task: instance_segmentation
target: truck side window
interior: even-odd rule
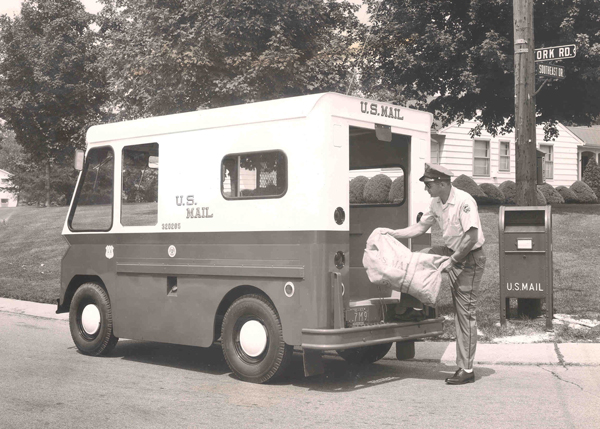
[[[367,205],[401,205],[405,200],[405,176],[403,168],[399,166],[397,167],[392,167],[361,169],[355,169],[350,171],[350,183],[349,187],[350,195],[350,204],[354,206]]]
[[[121,202],[121,225],[126,226],[149,226],[156,225],[158,220],[158,182],[159,178],[158,159],[159,147],[157,143],[125,146],[122,152],[122,179]]]
[[[109,231],[112,225],[113,192],[114,174],[114,154],[111,147],[102,147],[90,150],[87,156],[80,183],[69,219],[69,227],[75,231]]]
[[[275,198],[283,196],[287,190],[287,157],[282,151],[259,152],[227,155],[222,159],[221,174],[221,187],[222,195],[227,199]]]

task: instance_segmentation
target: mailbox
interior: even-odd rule
[[[551,207],[547,206],[512,207],[501,206],[499,214],[499,259],[500,281],[500,324],[505,325],[509,310],[509,298],[546,299],[546,325],[547,329],[552,329],[553,307],[553,281]]]

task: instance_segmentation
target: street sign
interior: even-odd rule
[[[563,79],[565,78],[565,67],[550,64],[538,63],[536,69],[538,75],[546,78]]]
[[[537,62],[557,60],[563,59],[574,58],[576,55],[576,46],[575,44],[561,46],[551,47],[535,49],[535,61]]]

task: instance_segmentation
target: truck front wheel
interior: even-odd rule
[[[110,301],[106,292],[102,287],[94,283],[85,283],[78,288],[74,295],[70,306],[69,321],[71,335],[76,346],[84,354],[96,356],[106,354],[115,347],[119,339],[113,335],[113,325]]]
[[[257,383],[263,383],[282,375],[289,364],[293,353],[293,347],[284,343],[281,323],[275,307],[265,298],[259,295],[247,295],[237,299],[228,309],[223,320],[221,339],[224,356],[227,363],[236,376],[242,380]]]

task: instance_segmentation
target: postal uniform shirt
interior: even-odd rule
[[[439,197],[432,198],[428,212],[423,215],[419,222],[430,227],[437,222],[442,232],[442,235],[445,245],[452,250],[456,251],[463,236],[469,229],[473,227],[477,228],[477,241],[473,248],[474,249],[480,248],[485,242],[481,225],[477,205],[471,195],[453,186],[445,205],[443,204]]]

